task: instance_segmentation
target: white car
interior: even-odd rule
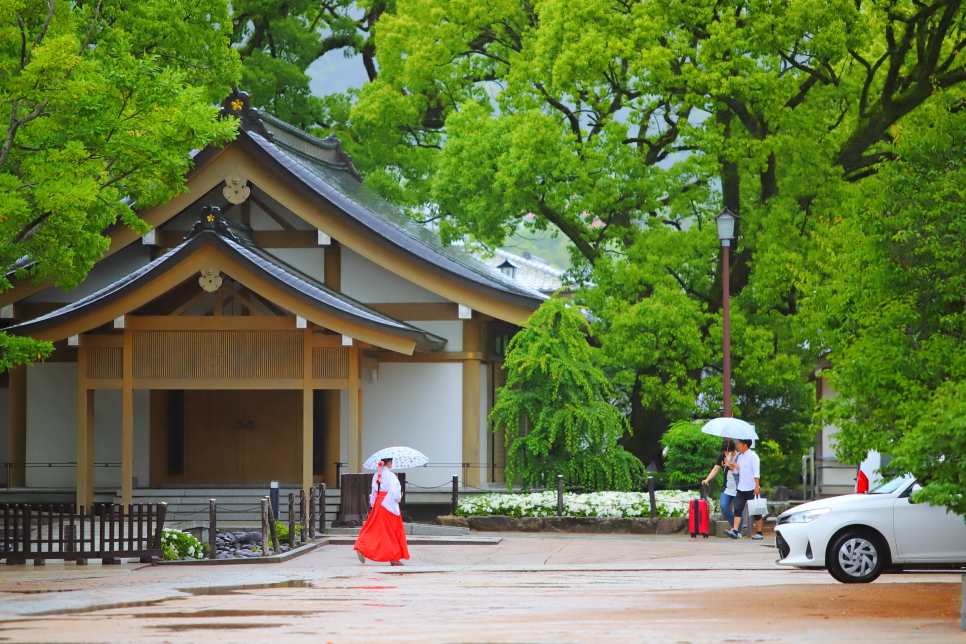
[[[778,516],[776,530],[776,546],[780,554],[779,564],[805,568],[826,568],[833,577],[842,583],[866,583],[875,580],[884,570],[913,565],[953,567],[966,566],[966,522],[962,516],[946,512],[946,508],[910,501],[910,493],[919,487],[913,477],[907,476],[887,481],[865,494],[854,494],[818,500],[794,507]]]

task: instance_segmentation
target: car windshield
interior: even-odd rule
[[[885,481],[867,493],[871,494],[889,494],[894,492],[909,480],[909,476],[898,477]]]

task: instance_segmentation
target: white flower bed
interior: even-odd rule
[[[477,516],[502,515],[516,518],[557,516],[557,493],[553,491],[525,494],[509,494],[493,493],[461,499],[456,516]],[[584,494],[564,494],[564,507],[563,512],[564,516],[620,518],[650,516],[650,502],[648,493],[630,492],[599,492]],[[700,497],[697,491],[660,491],[655,493],[657,505],[658,517],[687,517],[689,500]],[[717,513],[717,504],[708,498],[710,514]]]

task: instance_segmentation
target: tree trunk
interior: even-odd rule
[[[631,407],[630,422],[632,434],[623,438],[620,442],[626,450],[641,459],[645,466],[655,463],[658,469],[662,469],[662,450],[660,439],[670,426],[666,413],[661,409],[651,409],[645,408],[641,400],[641,384],[640,377],[644,372],[640,372],[632,388],[630,396]]]

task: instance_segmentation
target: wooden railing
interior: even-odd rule
[[[119,505],[101,505],[89,508],[59,505],[0,504],[0,527],[2,531],[0,542],[0,559],[5,559],[8,565],[22,564],[31,559],[36,566],[48,559],[73,560],[79,565],[85,565],[88,559],[101,559],[103,564],[118,564],[121,558],[137,558],[143,563],[154,563],[162,557],[162,533],[166,510],[166,503],[129,505],[127,509]]]

